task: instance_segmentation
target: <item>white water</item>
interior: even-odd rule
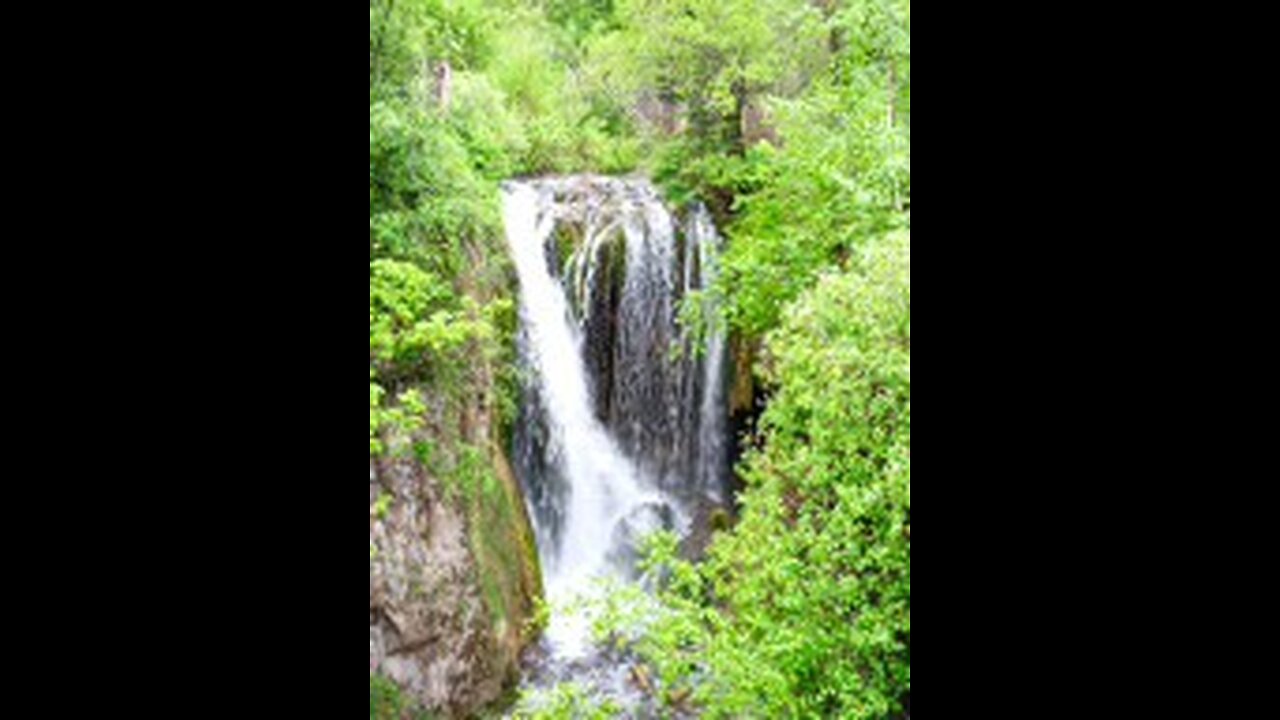
[[[571,315],[563,287],[550,273],[545,256],[546,243],[556,219],[548,196],[527,185],[513,184],[507,188],[504,209],[506,232],[520,280],[521,316],[529,341],[527,361],[536,369],[538,382],[545,401],[553,450],[563,461],[569,484],[569,495],[562,544],[557,553],[543,559],[548,600],[554,611],[546,634],[557,655],[570,658],[584,655],[588,649],[588,629],[584,616],[563,610],[590,586],[590,579],[608,574],[607,556],[615,527],[635,508],[658,497],[654,491],[643,489],[635,466],[622,453],[592,412],[581,350],[581,338]]]
[[[722,475],[727,462],[726,395],[724,384],[724,369],[726,354],[726,339],[724,329],[718,325],[712,329],[707,338],[706,357],[703,367],[703,388],[700,410],[700,451],[698,472],[700,485],[715,501],[725,501]],[[693,216],[690,232],[690,248],[696,243],[699,255],[700,288],[709,288],[714,284],[718,273],[718,254],[721,242],[708,211],[700,206]],[[714,300],[704,297],[704,311],[709,317],[714,309]]]

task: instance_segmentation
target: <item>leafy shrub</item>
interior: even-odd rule
[[[651,578],[661,578],[662,614],[638,635],[623,624],[613,630],[634,636],[634,648],[656,667],[669,703],[695,702],[709,718],[802,717],[885,718],[910,691],[910,236],[897,234],[877,242],[860,254],[849,271],[825,276],[785,313],[781,327],[768,336],[769,378],[777,389],[761,420],[762,448],[749,454],[742,467],[746,481],[741,522],[730,532],[718,534],[706,563],[698,567],[677,559],[675,538],[661,535],[650,542],[647,566]]]

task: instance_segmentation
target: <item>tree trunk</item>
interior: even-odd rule
[[[436,102],[441,111],[447,113],[450,107],[452,98],[452,71],[450,63],[446,60],[442,60],[436,65],[435,76],[436,81],[435,86],[436,93],[435,98]]]

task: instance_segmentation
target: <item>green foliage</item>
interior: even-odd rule
[[[587,76],[598,94],[635,116],[663,112],[676,114],[663,123],[651,117],[639,128],[652,160],[645,166],[679,204],[695,196],[716,203],[723,213],[750,173],[743,133],[744,115],[758,98],[798,86],[823,64],[820,17],[813,5],[785,0],[745,0],[729,3],[713,0],[618,0],[615,16],[616,31],[595,37],[588,45]]]
[[[417,720],[432,720],[433,716],[429,713],[421,710],[415,711],[393,682],[379,675],[370,675],[370,720],[403,720],[408,717]]]
[[[455,128],[435,114],[397,100],[370,105],[370,259],[387,258],[411,261],[430,269],[444,277],[456,277],[464,265],[463,252],[468,247],[500,233],[496,190],[480,172],[496,162],[489,158],[490,147],[474,153],[468,142],[479,143],[474,137],[461,137]]]
[[[370,0],[370,98],[403,95],[421,81],[422,62],[434,60],[444,60],[463,68],[481,66],[494,53],[493,38],[489,28],[501,19],[502,6],[510,3],[475,0]]]
[[[827,275],[788,309],[781,327],[769,335],[770,381],[778,388],[761,421],[762,449],[750,453],[743,466],[746,483],[741,520],[732,531],[718,534],[706,563],[699,567],[677,559],[674,537],[652,538],[646,567],[652,577],[662,577],[660,613],[606,612],[608,631],[632,638],[630,644],[656,668],[668,701],[690,697],[709,718],[802,717],[882,718],[891,715],[910,688],[910,236],[900,232],[868,245],[846,272]]]
[[[370,676],[370,720],[399,720],[404,708],[404,702],[400,695],[398,688],[391,682],[380,676]]]
[[[439,399],[458,396],[468,377],[460,361],[464,354],[476,344],[489,348],[493,346],[492,327],[481,318],[471,298],[459,298],[432,273],[413,264],[390,260],[376,260],[370,264],[369,307],[370,337],[370,454],[380,454],[385,450],[380,435],[383,429],[406,435],[422,428],[427,407],[422,394],[414,385],[430,384]],[[405,388],[395,396],[395,403],[387,403],[385,384]]]
[[[502,250],[496,181],[513,170],[511,154],[522,146],[518,121],[507,111],[503,95],[477,70],[495,54],[495,31],[503,7],[472,0],[378,0],[370,5],[369,253],[370,257],[370,455],[385,453],[383,434],[406,436],[426,429],[426,415],[457,417],[447,406],[467,395],[487,395],[490,378],[480,371],[513,356],[512,306]],[[434,103],[433,66],[443,61],[457,66],[456,103],[449,113]],[[499,402],[501,417],[512,417],[513,397]],[[457,434],[439,425],[430,430],[443,435]],[[513,396],[514,390],[508,382],[501,387]],[[420,439],[408,445],[425,448]]]
[[[909,118],[909,4],[895,2],[854,2],[843,5],[826,26],[843,44],[830,67],[797,99],[773,99],[769,106],[785,145],[780,151],[762,150],[749,182],[755,189],[739,197],[719,287],[731,325],[751,337],[758,337],[778,326],[783,308],[809,287],[824,268],[842,267],[864,241],[909,225],[910,181]]]
[[[544,6],[547,19],[564,29],[568,37],[576,47],[589,37],[616,27],[615,0],[545,0]]]
[[[594,700],[578,685],[571,683],[564,683],[547,690],[529,693],[523,696],[518,703],[513,716],[517,720],[609,720],[619,716],[620,710],[609,703],[600,703]]]
[[[625,112],[588,82],[583,71],[583,52],[576,47],[584,22],[595,28],[611,11],[605,6],[595,7],[563,2],[554,5],[552,20],[533,7],[512,11],[508,21],[497,32],[497,41],[504,50],[495,56],[487,74],[503,93],[521,126],[523,143],[516,156],[516,171],[520,174],[562,173],[588,170],[623,171],[635,166],[635,145],[626,136]]]
[[[415,377],[425,379],[431,371],[438,377],[451,378],[455,375],[457,356],[472,340],[488,340],[491,326],[481,320],[472,320],[478,311],[470,297],[459,299],[432,274],[414,265],[390,260],[379,260],[370,264],[370,355],[383,377],[412,370]]]

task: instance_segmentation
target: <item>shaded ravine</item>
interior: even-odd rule
[[[719,241],[708,212],[697,206],[680,222],[647,180],[575,176],[504,183],[504,222],[520,285],[520,349],[524,390],[514,443],[516,470],[533,518],[551,614],[545,636],[526,662],[525,687],[542,687],[565,681],[579,682],[594,694],[635,706],[640,696],[627,682],[628,668],[596,650],[589,641],[589,618],[567,607],[593,592],[598,578],[633,579],[636,540],[661,527],[687,537],[697,516],[726,499],[728,479],[725,340],[720,333],[711,332],[699,352],[677,320],[682,299],[713,281]]]

